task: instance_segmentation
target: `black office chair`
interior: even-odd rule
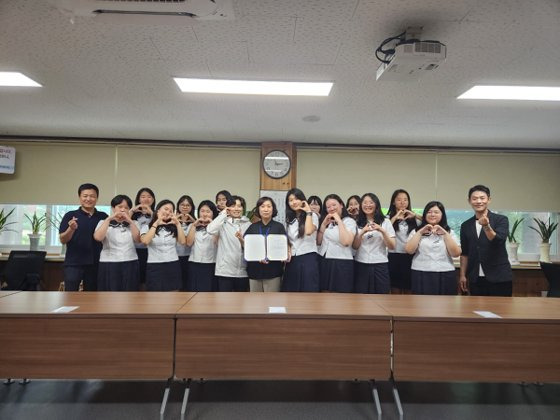
[[[39,283],[46,255],[46,251],[11,251],[5,267],[1,275],[2,279],[0,284],[5,285],[2,290],[39,290]]]
[[[541,262],[540,264],[544,274],[549,284],[549,289],[546,297],[560,297],[560,264],[557,264]]]

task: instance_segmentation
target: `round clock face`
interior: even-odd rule
[[[277,179],[282,178],[288,174],[291,168],[291,162],[289,156],[285,152],[278,150],[267,153],[263,160],[263,168],[265,172],[269,177]]]

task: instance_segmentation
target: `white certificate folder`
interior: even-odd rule
[[[249,234],[244,237],[245,244],[244,251],[244,257],[246,261],[261,261],[267,259],[270,261],[285,261],[288,256],[288,247],[287,236],[280,234],[270,234],[265,237],[264,235]]]

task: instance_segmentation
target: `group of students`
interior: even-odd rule
[[[490,295],[511,295],[511,269],[505,253],[505,238],[508,232],[507,218],[488,211],[490,192],[487,187],[479,185],[470,189],[468,198],[476,214],[461,226],[461,241],[448,225],[444,205],[438,201],[428,202],[421,216],[412,212],[409,192],[399,189],[393,193],[387,215],[383,214],[379,198],[373,193],[350,197],[346,205],[337,194],[329,194],[323,201],[317,196],[306,197],[300,189],[294,188],[286,193],[286,225],[273,220],[278,210],[273,198],[261,196],[254,207],[251,220],[245,215],[247,208],[245,200],[224,190],[217,193],[214,201],[204,199],[196,209],[191,197],[183,194],[176,203],[166,199],[156,203],[155,193],[149,188],[139,189],[134,202],[126,195],[117,195],[111,201],[111,216],[95,209],[99,191],[94,184],[82,184],[78,190],[80,208],[64,215],[59,229],[61,242],[67,245],[64,269],[66,290],[77,290],[81,280],[85,290],[130,291],[144,289],[150,291],[253,291],[386,293],[455,294],[459,291]],[[289,242],[286,261],[245,261],[243,249],[246,235],[285,234]],[[460,280],[458,284],[453,259],[461,256]]]

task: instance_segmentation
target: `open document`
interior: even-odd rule
[[[285,261],[288,256],[288,244],[286,235],[278,234],[271,234],[266,236],[250,234],[244,237],[245,246],[244,249],[244,256],[246,261],[261,261],[267,259],[270,261]]]

